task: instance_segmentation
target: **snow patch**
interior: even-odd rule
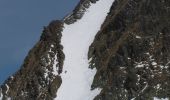
[[[5,93],[7,94],[9,90],[9,87],[6,83],[5,85],[7,89]]]
[[[130,99],[133,100],[135,100],[135,98]]]
[[[157,84],[156,88],[159,89],[161,86],[161,84]]]
[[[52,43],[50,50],[49,50],[47,55],[48,61],[45,63],[47,63],[46,66],[50,66],[53,62],[54,63],[52,67],[53,69],[52,74],[53,72],[53,75],[57,76],[58,74],[58,68],[57,70],[58,66],[57,68],[58,63],[57,58],[57,53],[54,58],[51,58],[49,53],[53,53],[54,54],[54,52],[52,50],[53,47],[54,49],[54,45]],[[51,71],[47,68],[45,68],[44,77],[46,79],[49,81],[49,74]]]
[[[49,77],[48,76],[50,71],[47,69],[45,69],[44,78],[48,80],[49,82]]]
[[[95,96],[96,96],[102,91],[99,88],[94,90],[91,90],[91,86],[95,75],[96,73],[96,68],[92,69],[88,68],[89,66],[89,62],[87,57],[90,44],[92,43],[96,34],[100,29],[100,28],[106,17],[114,0],[100,0],[95,4],[91,4],[91,5],[86,11],[84,15],[81,19],[74,23],[70,25],[64,24],[64,29],[62,35],[61,44],[62,44],[64,48],[63,50],[65,55],[65,59],[63,69],[63,73],[61,73],[62,81],[62,83],[57,93],[57,98],[56,96],[55,100],[93,100]]]
[[[148,87],[148,83],[144,82],[145,83],[146,83],[145,87],[142,89],[141,93],[143,93],[146,89]]]
[[[53,48],[54,46],[52,43],[51,47]]]
[[[56,54],[54,61],[53,68],[53,72],[52,73],[57,76],[58,74],[58,70],[57,63],[58,65],[57,56]]]
[[[155,66],[158,64],[156,62],[152,62],[152,65]]]
[[[136,68],[141,68],[145,66],[145,64],[139,63],[140,64],[136,65]]]
[[[154,100],[170,100],[167,98],[160,98],[154,97]]]
[[[136,36],[137,39],[141,39],[141,37],[137,35]]]

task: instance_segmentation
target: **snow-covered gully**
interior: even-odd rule
[[[87,10],[82,18],[73,24],[70,25],[64,24],[64,29],[62,33],[63,37],[62,35],[61,43],[64,47],[65,61],[64,60],[63,72],[61,75],[62,79],[62,83],[57,93],[57,98],[56,96],[55,100],[93,100],[95,96],[96,96],[100,93],[101,89],[99,89],[91,90],[91,86],[94,76],[96,73],[96,69],[91,70],[93,69],[88,68],[89,66],[89,62],[87,57],[88,49],[94,38],[96,34],[100,29],[100,28],[106,17],[114,0],[100,0],[95,4],[91,4],[91,5]]]

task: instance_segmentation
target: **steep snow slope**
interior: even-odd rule
[[[62,34],[63,34],[61,41],[61,43],[64,47],[65,61],[64,60],[63,73],[61,74],[62,80],[62,84],[58,91],[56,100],[92,100],[95,96],[99,94],[101,90],[99,89],[98,89],[91,91],[91,86],[93,79],[93,78],[96,73],[96,69],[89,69],[89,62],[87,56],[88,51],[89,47],[93,40],[96,34],[100,29],[101,25],[104,21],[107,15],[114,0],[100,0],[95,4],[91,4],[91,7],[89,7],[84,15],[81,20],[79,20],[73,24],[69,25],[65,24],[64,27],[65,27]]]

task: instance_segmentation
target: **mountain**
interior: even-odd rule
[[[12,76],[8,78],[0,88],[0,99],[5,100],[82,100],[170,100],[170,0],[80,0],[79,4],[76,7],[73,12],[61,20],[53,20],[43,31],[39,41],[30,51],[19,71]]]

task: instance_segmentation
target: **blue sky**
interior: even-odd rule
[[[80,0],[0,0],[0,85],[8,77],[14,73],[19,69],[22,64],[24,59],[28,52],[39,39],[43,26],[47,26],[48,25],[50,21],[57,19],[61,19],[66,15],[71,12],[76,5],[79,1]]]

